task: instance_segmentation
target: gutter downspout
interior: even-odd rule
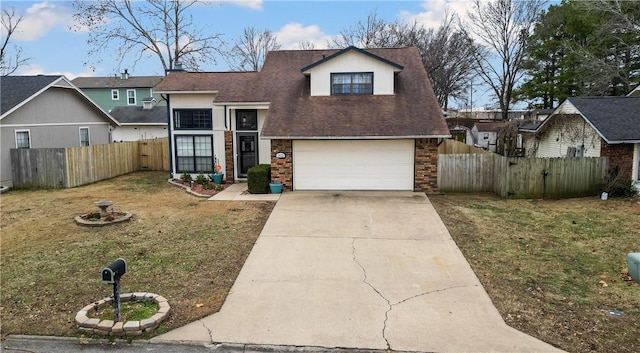
[[[167,103],[167,120],[168,140],[168,144],[169,154],[168,152],[169,160],[169,166],[170,178],[173,178],[173,169],[172,146],[172,138],[171,119],[170,96],[168,93],[165,97],[162,93],[161,96]]]

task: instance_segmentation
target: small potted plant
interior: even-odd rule
[[[225,174],[221,172],[222,167],[221,166],[218,162],[218,161],[217,157],[214,157],[213,174],[209,175],[212,181],[216,184],[222,184],[223,179]]]

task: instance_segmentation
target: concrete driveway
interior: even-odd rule
[[[424,193],[400,192],[294,192],[282,194],[219,313],[154,338],[156,342],[170,341],[348,348],[435,352],[560,352],[552,346],[507,326],[504,322]]]

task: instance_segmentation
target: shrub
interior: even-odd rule
[[[201,172],[196,176],[195,183],[198,184],[203,185],[208,184],[208,177],[203,173],[205,172]]]
[[[192,181],[192,178],[190,174],[185,171],[184,171],[181,176],[180,179],[185,182],[189,182]]]
[[[248,191],[253,194],[264,194],[269,192],[269,182],[271,178],[271,169],[269,164],[262,164],[249,168],[247,172],[248,184]]]

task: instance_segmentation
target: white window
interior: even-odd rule
[[[176,136],[176,167],[178,172],[208,172],[212,170],[213,166],[213,141],[212,136],[186,135]]]
[[[87,127],[80,127],[79,129],[80,145],[83,146],[88,146],[90,145],[89,134],[89,128]]]
[[[111,90],[112,101],[113,100],[119,100],[119,90]]]
[[[128,105],[136,105],[136,91],[134,90],[127,90],[127,95]]]
[[[16,130],[15,132],[15,136],[16,148],[29,148],[31,147],[30,142],[30,131],[28,130]]]

